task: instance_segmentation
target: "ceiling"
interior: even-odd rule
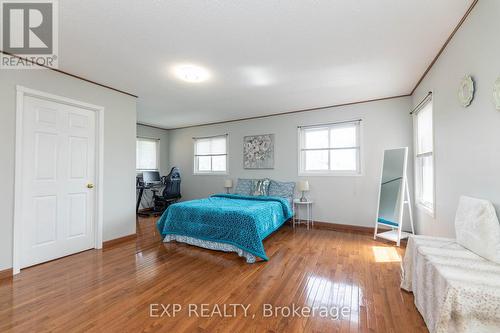
[[[165,128],[173,128],[264,115],[406,94],[410,92],[474,0],[301,0],[237,0],[172,0],[168,1],[152,0],[60,0],[60,36],[59,69],[138,95],[138,122]],[[202,66],[211,72],[211,79],[201,83],[189,83],[178,80],[172,73],[172,66],[187,63]]]

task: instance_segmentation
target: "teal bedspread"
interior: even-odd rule
[[[208,198],[182,202],[171,205],[157,222],[158,229],[163,238],[168,234],[187,236],[199,239],[230,244],[261,258],[267,261],[268,259],[262,242],[266,237],[279,228],[282,224],[293,216],[289,201],[285,198],[260,196],[246,196],[230,194],[216,194]]]

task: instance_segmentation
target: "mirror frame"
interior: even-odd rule
[[[407,190],[408,182],[407,176],[408,156],[408,147],[400,147],[398,148],[384,149],[382,157],[382,166],[378,186],[379,187],[378,192],[377,212],[376,219],[376,223],[379,223],[378,219],[379,219],[382,184],[385,160],[385,155],[386,151],[404,149],[403,175],[402,176],[402,187],[399,196],[399,202],[400,200],[399,209],[398,220],[397,222],[398,226],[392,226],[393,229],[400,229],[402,228],[405,199],[405,194]],[[387,225],[389,228],[391,226]]]

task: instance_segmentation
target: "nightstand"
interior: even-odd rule
[[[294,228],[296,224],[300,224],[303,221],[307,224],[307,229],[309,229],[309,224],[314,225],[313,215],[312,211],[312,207],[313,201],[308,200],[308,201],[303,202],[298,199],[294,199],[293,202],[293,226]],[[300,212],[301,210],[305,211],[307,215],[305,220],[300,219]]]

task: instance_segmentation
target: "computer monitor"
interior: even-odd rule
[[[146,184],[157,183],[161,181],[160,177],[160,173],[157,171],[144,171],[143,174],[143,182]]]

